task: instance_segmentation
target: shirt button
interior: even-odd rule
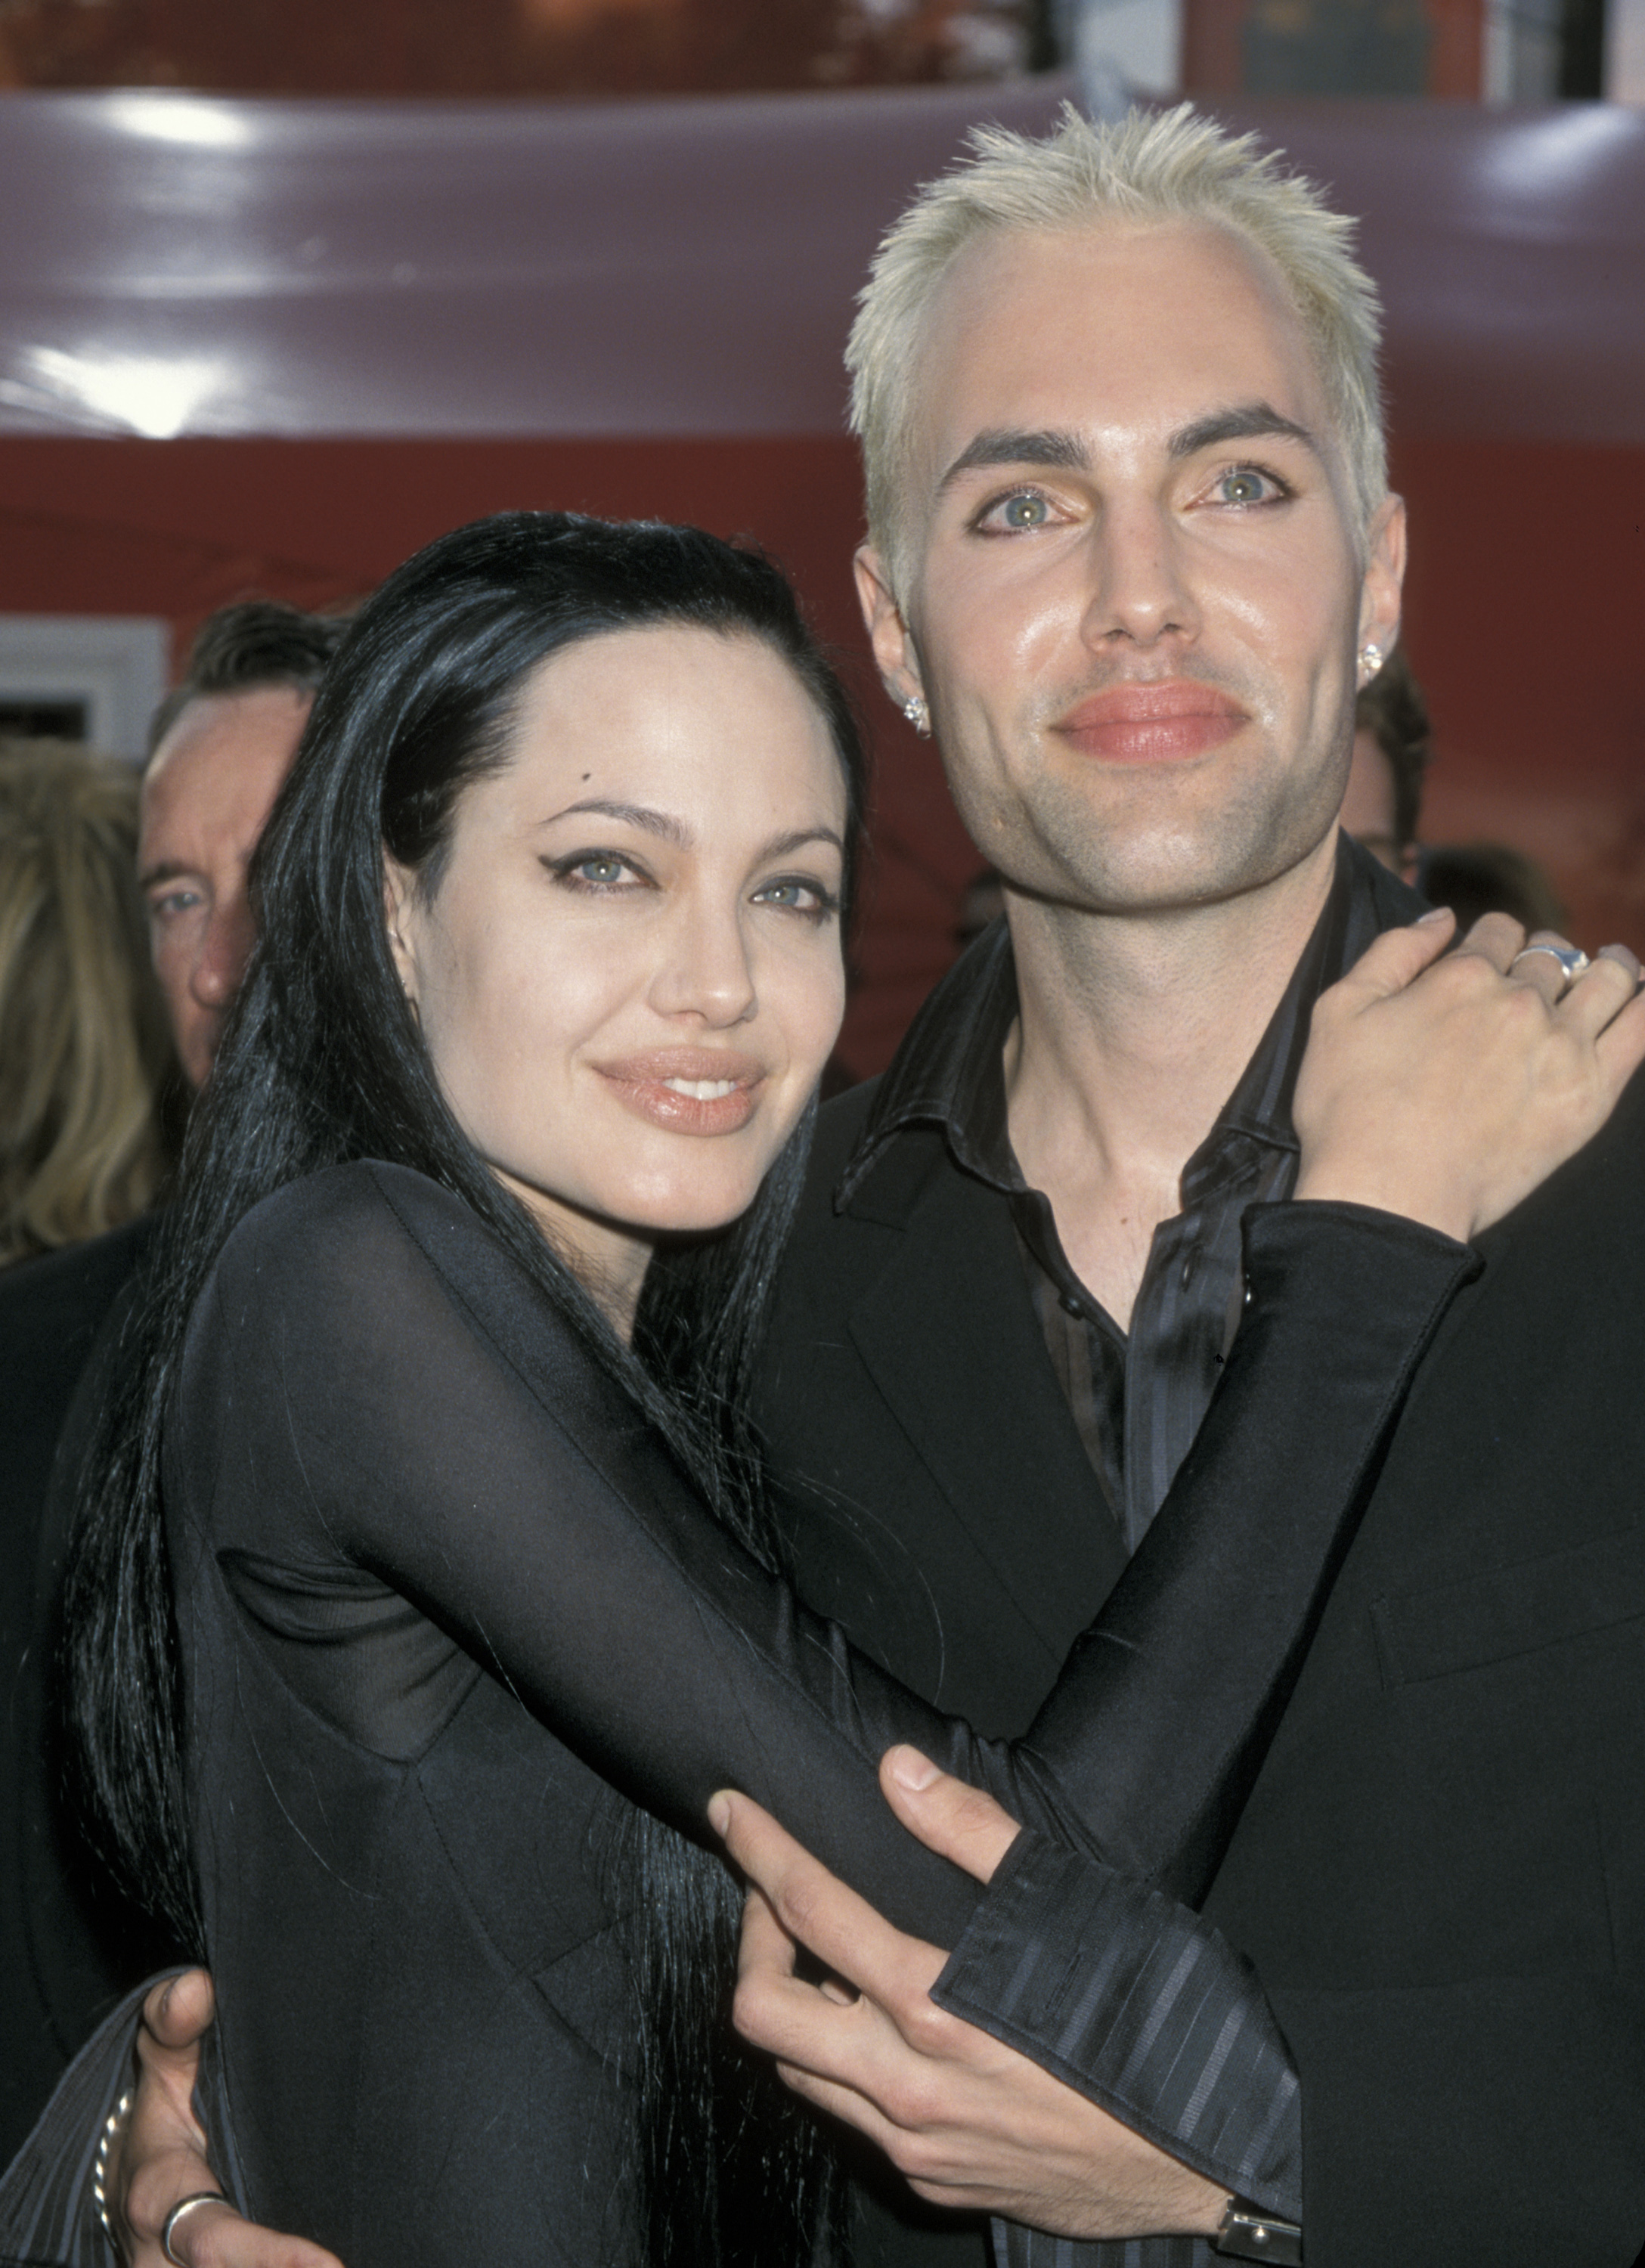
[[[1081,1301],[1075,1297],[1066,1293],[1061,1296],[1061,1304],[1066,1314],[1076,1318],[1080,1317],[1082,1312]]]

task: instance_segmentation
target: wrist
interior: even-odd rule
[[[1379,1211],[1434,1230],[1460,1243],[1468,1241],[1473,1231],[1473,1208],[1465,1193],[1452,1186],[1419,1187],[1408,1171],[1394,1174],[1368,1160],[1359,1165],[1333,1164],[1328,1160],[1315,1163],[1304,1160],[1293,1194],[1295,1201],[1344,1204]]]

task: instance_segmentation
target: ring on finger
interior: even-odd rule
[[[1579,948],[1544,942],[1528,945],[1515,954],[1509,964],[1509,975],[1525,959],[1534,954],[1548,954],[1556,960],[1563,974],[1562,992],[1584,974],[1591,965],[1589,956]]]
[[[204,2204],[229,2202],[221,2191],[195,2193],[186,2197],[172,2207],[166,2219],[161,2237],[161,2246],[165,2258],[177,2268],[187,2268],[173,2247],[173,2238],[181,2222],[188,2213]]]

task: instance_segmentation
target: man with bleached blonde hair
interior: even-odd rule
[[[992,1886],[953,1956],[898,1935],[741,1798],[726,1799],[727,1845],[764,1895],[749,1907],[736,2021],[807,2098],[864,2131],[931,2200],[995,2212],[1001,2262],[1180,2268],[1232,2255],[1343,2268],[1628,2268],[1645,2233],[1645,1557],[1634,1499],[1645,1428],[1622,1355],[1641,1329],[1641,1090],[1547,1195],[1486,1236],[1486,1277],[1459,1304],[1281,1675],[1242,1706],[1225,1690],[1252,1632],[1230,1605],[1224,1656],[1182,1660],[1169,1610],[1136,1642],[1135,1588],[1166,1565],[1182,1607],[1235,1575],[1208,1537],[1179,1552],[1161,1502],[1198,1438],[1240,1312],[1244,1217],[1298,1184],[1291,1097],[1313,1005],[1379,931],[1414,919],[1420,902],[1339,831],[1356,697],[1397,640],[1405,520],[1385,483],[1375,290],[1351,256],[1351,225],[1273,158],[1184,110],[1096,128],[1070,112],[1042,143],[991,129],[893,225],[876,260],[849,350],[870,518],[858,583],[887,691],[940,744],[954,798],[1007,907],[927,1004],[885,1078],[826,1112],[771,1339],[762,1422],[792,1490],[800,1585],[901,1675],[991,1731],[1021,1732],[1094,1615],[1140,1694],[1115,1783],[1168,1819],[1191,1787],[1213,1821],[1195,1869],[1122,1872],[1022,1837],[988,1800],[894,1752],[882,1782],[904,1823]],[[1553,1000],[1580,958],[1494,921],[1468,942]],[[793,1973],[799,1940],[859,1989],[849,2007]],[[1554,1381],[1544,1317],[1568,1316]]]

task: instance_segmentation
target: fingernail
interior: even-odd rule
[[[1445,908],[1435,908],[1425,912],[1418,920],[1416,925],[1427,925],[1442,922],[1451,917],[1450,909]]]
[[[920,1752],[910,1747],[900,1747],[890,1752],[889,1762],[892,1775],[899,1784],[912,1792],[921,1792],[933,1785],[938,1776],[938,1767]]]
[[[718,1793],[711,1799],[707,1808],[707,1817],[712,1829],[716,1834],[723,1838],[727,1832],[731,1821],[731,1806],[728,1799],[724,1793]]]

